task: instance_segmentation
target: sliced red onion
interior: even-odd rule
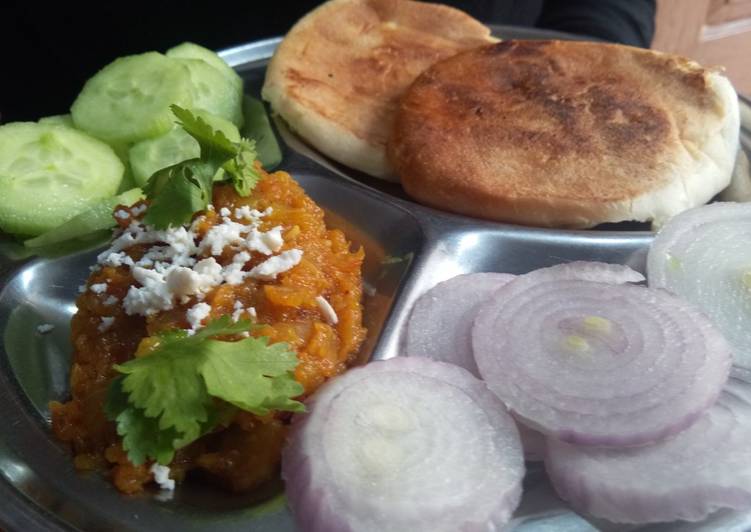
[[[751,384],[731,378],[726,388],[715,405],[690,427],[670,438],[648,446],[624,449],[609,449],[576,446],[549,439],[546,467],[557,492],[577,510],[615,522],[640,523],[680,520],[698,521],[720,508],[747,509],[751,507]]]
[[[500,530],[519,503],[524,470],[521,446],[515,423],[501,402],[481,382],[459,367],[419,357],[398,357],[351,370],[327,383],[307,402],[308,413],[295,417],[282,462],[288,502],[302,531],[383,531],[387,530],[439,532]]]
[[[466,369],[478,377],[479,375],[472,353],[471,334],[472,325],[480,305],[496,290],[514,278],[512,274],[496,273],[474,273],[457,276],[438,284],[421,296],[415,304],[407,324],[406,339],[404,350],[407,356],[421,356],[455,364]]]
[[[594,263],[572,263],[534,271],[518,277],[494,293],[491,299],[480,309],[473,328],[473,350],[481,375],[517,418],[532,428],[565,441],[588,445],[621,446],[641,445],[656,441],[689,426],[715,401],[728,375],[730,364],[730,348],[722,336],[698,309],[664,291],[626,284],[607,284],[640,279],[640,275],[626,268]]]
[[[751,371],[751,203],[715,203],[686,211],[672,218],[657,235],[649,251],[647,265],[650,286],[666,289],[699,306],[710,318],[729,341],[733,349],[734,365]]]

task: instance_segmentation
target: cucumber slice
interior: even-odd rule
[[[98,231],[109,229],[115,227],[116,223],[113,217],[113,211],[116,206],[121,205],[130,206],[144,197],[141,188],[134,188],[119,195],[98,200],[87,209],[72,218],[60,226],[32,239],[26,240],[23,244],[28,248],[38,248],[82,237]]]
[[[39,124],[56,125],[60,125],[73,128],[75,127],[72,118],[70,114],[65,114],[63,115],[54,115],[41,118],[38,121]]]
[[[129,163],[127,160],[127,153],[126,155],[125,168],[123,178],[117,191],[118,195],[138,186],[135,181],[133,173]]]
[[[171,104],[190,107],[192,103],[192,91],[189,71],[183,64],[156,52],[148,52],[143,54],[118,58],[88,80],[71,108],[72,117],[76,126],[96,137],[113,144],[120,144],[138,141],[165,133],[171,129],[174,118],[169,108]]]
[[[169,57],[177,58],[198,59],[202,60],[218,70],[236,86],[243,87],[243,80],[232,67],[231,67],[219,56],[214,52],[202,46],[190,42],[186,42],[167,50],[166,55]]]
[[[108,145],[77,130],[63,126],[25,122],[9,123],[0,127],[0,229],[13,234],[35,236],[58,226],[84,210],[95,200],[114,195],[123,177],[124,169],[123,164]]]
[[[243,108],[245,119],[245,125],[243,129],[243,136],[250,139],[255,140],[257,155],[262,165],[266,170],[270,170],[276,167],[282,161],[282,155],[281,150],[272,128],[263,103],[258,99],[245,95],[243,103]]]
[[[134,145],[130,150],[129,160],[134,179],[138,186],[143,186],[154,173],[161,169],[191,158],[196,158],[200,156],[200,148],[198,142],[180,127],[176,127],[168,133],[159,137],[142,141]],[[199,111],[192,111],[215,129],[221,130],[229,139],[236,142],[240,141],[240,134],[234,124],[222,118]]]
[[[186,58],[176,58],[175,60],[180,62],[186,66],[190,73],[193,96],[193,107],[226,119],[240,127],[243,123],[242,101],[243,95],[242,86],[233,83],[217,69],[203,60]]]

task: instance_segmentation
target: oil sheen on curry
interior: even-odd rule
[[[304,391],[297,399],[309,395],[329,378],[341,373],[353,362],[365,335],[361,307],[363,249],[353,250],[342,231],[326,229],[323,212],[286,172],[264,173],[250,196],[240,197],[230,185],[215,185],[210,208],[196,214],[189,225],[157,231],[141,222],[146,203],[114,210],[119,229],[109,249],[102,253],[77,301],[78,310],[72,320],[73,363],[71,373],[71,398],[67,403],[51,403],[53,430],[57,437],[72,446],[76,469],[108,471],[114,485],[124,493],[138,493],[155,480],[163,486],[167,474],[179,483],[191,472],[233,491],[249,491],[276,475],[290,413],[274,410],[262,416],[237,408],[224,409],[225,418],[193,442],[177,450],[168,466],[156,466],[152,458],[134,466],[115,425],[105,414],[109,386],[118,374],[115,365],[151,355],[162,333],[175,330],[185,338],[199,333],[212,319],[250,320],[252,327],[237,337],[221,339],[238,342],[244,337],[265,337],[269,345],[282,343],[298,357],[291,375]]]

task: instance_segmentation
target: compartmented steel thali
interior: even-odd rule
[[[168,530],[294,530],[293,522],[279,497],[279,481],[249,496],[231,496],[193,485],[182,486],[171,500],[160,500],[152,494],[126,498],[96,474],[81,475],[74,470],[68,452],[53,439],[49,429],[48,400],[64,397],[68,389],[69,345],[69,320],[75,309],[76,287],[82,283],[97,251],[93,250],[57,259],[14,260],[0,256],[0,325],[4,333],[0,364],[0,410],[6,427],[0,436],[0,524],[19,530]],[[366,283],[365,324],[370,333],[361,353],[363,359],[398,356],[404,322],[416,298],[435,283],[461,273],[495,271],[517,273],[572,260],[595,260],[626,264],[642,272],[651,234],[642,226],[621,225],[614,230],[570,231],[531,229],[474,220],[429,209],[406,200],[397,185],[377,182],[326,160],[282,129],[285,154],[282,168],[300,182],[311,197],[326,210],[328,225],[344,230],[350,240],[363,245],[367,254],[363,274]],[[567,508],[553,493],[540,466],[531,466],[526,477],[524,498],[513,523],[517,530],[633,530],[582,518]],[[265,63],[280,40],[272,39],[225,50],[222,55],[246,79],[246,93],[259,94]],[[703,523],[679,523],[638,530],[706,530],[751,528],[751,514],[721,512]],[[556,34],[498,27],[496,34],[505,37],[550,37]],[[35,328],[44,322],[56,326],[48,335],[38,335]],[[743,132],[744,149],[751,153],[751,129]]]

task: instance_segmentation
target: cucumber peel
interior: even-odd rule
[[[81,213],[60,226],[34,238],[26,240],[23,245],[29,248],[39,248],[83,237],[92,233],[112,228],[116,225],[113,215],[113,209],[118,205],[130,206],[144,197],[141,188],[134,188],[119,195],[100,200]]]
[[[58,226],[89,207],[92,203],[115,194],[123,178],[124,168],[122,163],[108,145],[78,130],[62,125],[41,124],[32,122],[16,122],[0,126],[0,229],[11,234],[29,236],[39,235]]]
[[[175,104],[190,107],[192,103],[192,91],[190,74],[187,67],[181,63],[156,52],[148,52],[137,55],[121,57],[106,66],[87,81],[71,108],[71,115],[76,126],[94,136],[113,144],[126,144],[166,133],[173,125],[173,118],[168,106]]]
[[[245,118],[245,125],[243,129],[243,136],[250,139],[255,140],[257,155],[264,169],[270,170],[279,165],[282,159],[282,152],[271,125],[263,103],[258,99],[245,95],[243,102],[243,111]]]

